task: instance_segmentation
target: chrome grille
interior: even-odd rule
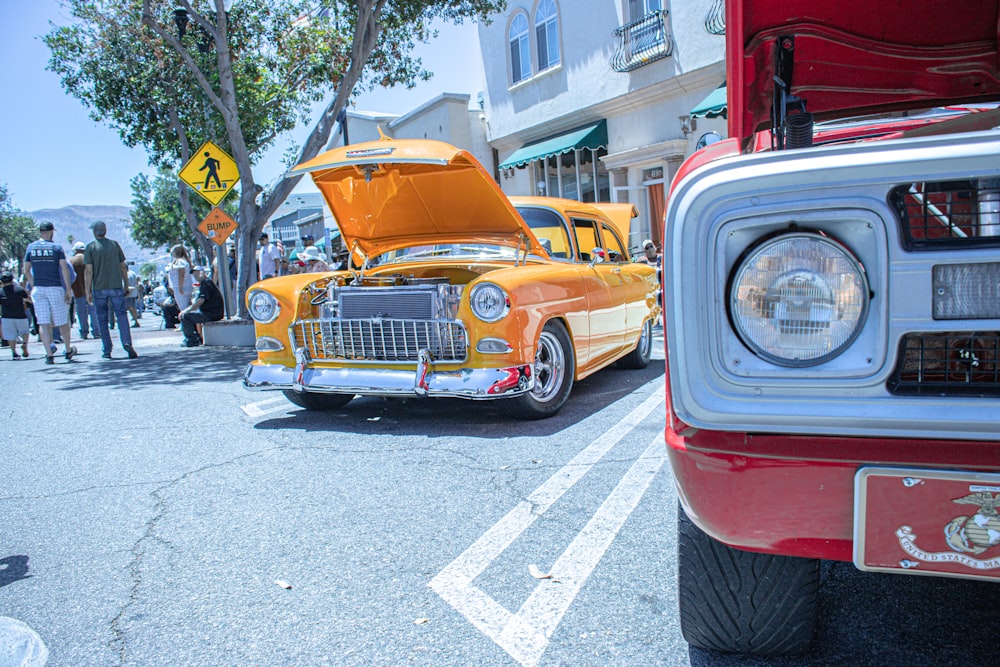
[[[899,362],[888,384],[891,393],[902,395],[931,395],[940,396],[957,395],[1000,396],[1000,332],[934,332],[930,333],[912,333],[905,336],[901,344]]]
[[[467,336],[463,324],[457,321],[435,320],[363,319],[333,318],[317,320],[301,320],[292,325],[293,347],[306,347],[312,359],[329,360],[386,362],[416,362],[419,349],[427,349],[436,362],[463,362],[467,355]]]

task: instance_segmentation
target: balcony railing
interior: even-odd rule
[[[714,35],[725,35],[726,28],[725,17],[725,0],[713,0],[712,5],[705,17],[704,25],[707,32]]]
[[[614,34],[618,39],[618,45],[611,62],[612,68],[618,72],[628,72],[650,63],[671,56],[673,49],[673,41],[667,29],[666,19],[668,14],[668,10],[659,10],[650,13],[637,20],[616,29]]]

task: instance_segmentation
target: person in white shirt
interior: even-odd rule
[[[280,267],[284,260],[284,258],[281,253],[275,245],[270,243],[267,233],[262,233],[259,238],[260,246],[257,254],[258,272],[261,280],[273,277],[279,274]]]
[[[169,287],[173,294],[174,299],[179,309],[184,309],[190,304],[193,288],[193,282],[190,257],[184,245],[177,244],[171,250],[172,261],[166,267]]]

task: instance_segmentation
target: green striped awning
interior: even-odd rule
[[[720,117],[727,118],[727,92],[726,83],[714,90],[694,108],[690,111],[690,115],[695,118],[700,117],[713,118]]]
[[[594,150],[607,146],[608,141],[606,120],[602,120],[597,123],[527,145],[515,151],[498,167],[502,169],[523,166],[533,161],[569,152],[578,149],[586,148]]]

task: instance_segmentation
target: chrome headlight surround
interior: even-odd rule
[[[249,295],[247,301],[249,314],[254,321],[264,324],[272,322],[280,315],[280,306],[278,301],[273,295],[266,291],[262,290],[252,290]]]
[[[728,297],[732,324],[741,341],[759,357],[776,365],[801,368],[818,365],[835,358],[851,345],[864,326],[868,314],[870,293],[867,276],[863,266],[845,246],[827,236],[813,232],[792,232],[768,238],[750,251],[733,272]]]
[[[482,321],[490,323],[503,319],[510,311],[510,299],[506,291],[494,283],[483,282],[474,286],[470,292],[470,307],[473,314]]]

